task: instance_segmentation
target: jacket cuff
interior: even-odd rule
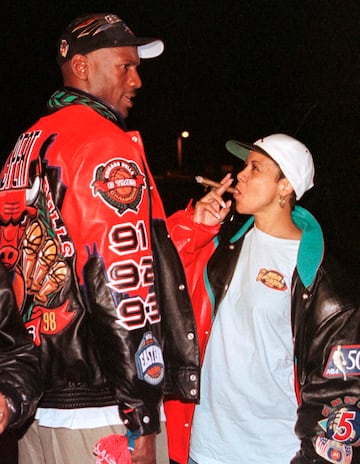
[[[119,405],[119,412],[122,420],[127,429],[133,434],[137,436],[151,434],[160,432],[160,428],[159,407],[157,404],[144,405],[134,408],[130,408],[125,405]]]

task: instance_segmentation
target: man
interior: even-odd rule
[[[41,382],[39,358],[36,348],[22,323],[16,304],[11,282],[7,271],[0,261],[0,435],[0,450],[1,462],[16,462],[16,442],[13,436],[13,431],[23,425],[34,413],[36,406],[41,394]]]
[[[114,14],[92,14],[75,19],[59,38],[58,59],[65,86],[53,94],[48,103],[48,114],[21,136],[6,163],[1,178],[0,190],[5,212],[2,228],[5,237],[11,223],[12,243],[1,241],[8,268],[12,270],[19,303],[26,326],[41,349],[45,391],[34,423],[20,443],[20,462],[28,464],[75,462],[94,463],[92,451],[97,441],[110,434],[127,432],[134,462],[148,464],[155,463],[155,437],[159,430],[159,406],[164,392],[190,400],[198,400],[198,349],[192,310],[181,263],[166,230],[164,209],[146,161],[139,132],[127,132],[124,123],[141,83],[138,71],[140,58],[152,58],[161,54],[164,47],[162,40],[136,37],[122,20]],[[167,462],[166,448],[160,445],[157,463]]]

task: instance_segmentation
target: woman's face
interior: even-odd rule
[[[278,201],[281,193],[282,183],[279,179],[280,170],[276,163],[268,157],[256,152],[251,151],[247,159],[244,169],[238,173],[236,188],[238,192],[233,195],[237,212],[244,214],[248,214],[255,215],[263,213],[270,213],[274,207],[279,208]]]

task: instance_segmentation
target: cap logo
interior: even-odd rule
[[[59,49],[59,53],[61,57],[66,58],[67,55],[69,50],[69,45],[67,41],[63,39],[62,38]]]

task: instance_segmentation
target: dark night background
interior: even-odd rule
[[[311,210],[323,227],[327,245],[352,274],[359,275],[359,191],[360,53],[360,0],[212,0],[158,0],[88,1],[84,0],[52,1],[3,0],[1,10],[1,107],[0,153],[2,161],[14,144],[19,133],[35,121],[42,110],[48,97],[62,81],[55,60],[55,44],[60,33],[74,17],[85,12],[117,12],[138,35],[161,37],[165,43],[165,52],[157,59],[143,61],[139,71],[144,82],[128,121],[129,128],[141,130],[150,165],[158,181],[168,213],[186,205],[190,197],[201,194],[192,177],[197,174],[206,174],[220,180],[225,165],[236,165],[223,146],[231,137],[250,142],[270,133],[283,132],[296,136],[308,146],[313,154],[317,172],[315,188],[306,194],[300,204]],[[183,177],[168,177],[167,173],[177,169],[176,138],[183,129],[190,131],[190,138],[183,141]]]

